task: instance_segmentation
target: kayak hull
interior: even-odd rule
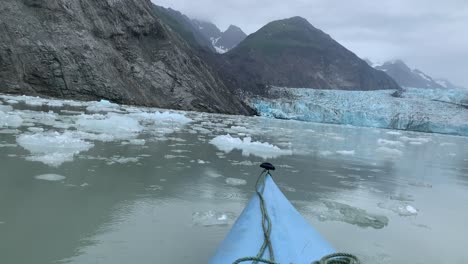
[[[272,225],[271,235],[270,235],[276,263],[293,264],[311,263],[313,261],[319,260],[324,256],[335,252],[334,248],[306,221],[287,199],[274,182],[270,175],[266,175],[263,195]],[[239,258],[256,256],[264,241],[264,236],[262,226],[262,218],[259,197],[255,194],[237,220],[209,263],[212,264],[227,264],[235,262]],[[268,249],[262,258],[269,259],[269,254]]]

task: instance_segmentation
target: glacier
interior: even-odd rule
[[[391,129],[468,136],[468,91],[459,89],[436,89],[406,88],[402,91],[389,90],[367,91],[321,90],[303,88],[282,88],[276,87],[271,90],[269,98],[259,97],[250,100],[249,104],[262,116],[281,119],[289,119],[303,121]]]

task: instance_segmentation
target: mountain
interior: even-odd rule
[[[106,0],[95,1],[85,0],[70,1],[66,0],[3,0],[0,9],[1,24],[0,33],[0,92],[89,100],[107,99],[119,103],[152,106],[168,108],[239,114],[251,114],[249,108],[234,96],[217,74],[188,44],[165,24],[159,13],[155,12],[150,0],[128,0],[124,1]]]
[[[271,22],[256,32],[250,35],[235,48],[223,55],[225,59],[223,64],[219,66],[230,87],[236,87],[250,92],[259,93],[265,92],[265,88],[269,86],[292,87],[302,87],[322,89],[365,90],[390,89],[400,89],[399,85],[385,73],[374,69],[365,62],[320,30],[312,26],[306,19],[299,17],[295,17]]]
[[[386,72],[390,76],[400,85],[405,87],[426,88],[434,88],[438,89],[445,88],[428,75],[417,69],[412,69],[407,66],[402,60],[395,60],[386,62],[382,65],[375,65],[375,69]]]
[[[240,42],[244,40],[247,36],[238,26],[230,25],[226,31],[221,32],[217,26],[212,23],[195,19],[191,21],[199,30],[205,37],[211,41],[213,46],[218,53],[224,53],[232,49],[237,46]]]
[[[434,81],[444,88],[449,89],[465,89],[462,87],[454,84],[448,80],[443,78],[439,78],[437,79],[433,79]]]
[[[216,51],[211,42],[199,29],[199,28],[192,23],[192,20],[185,15],[180,12],[170,8],[165,8],[157,5],[153,5],[155,11],[158,15],[161,20],[166,24],[194,48],[204,48],[214,52]]]

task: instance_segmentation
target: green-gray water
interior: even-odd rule
[[[152,115],[160,110],[109,105],[77,103],[2,96],[0,109],[0,263],[11,264],[82,263],[90,264],[165,263],[206,263],[252,194],[261,161],[267,160],[278,166],[273,176],[285,194],[308,221],[340,251],[355,253],[368,263],[468,263],[466,224],[468,213],[468,139],[463,137],[306,123],[301,122],[184,112]]]

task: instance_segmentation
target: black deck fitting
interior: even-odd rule
[[[269,163],[265,162],[267,163],[263,163],[259,166],[262,168],[268,171],[271,171],[269,170],[274,171],[275,169],[275,167],[270,163]]]

